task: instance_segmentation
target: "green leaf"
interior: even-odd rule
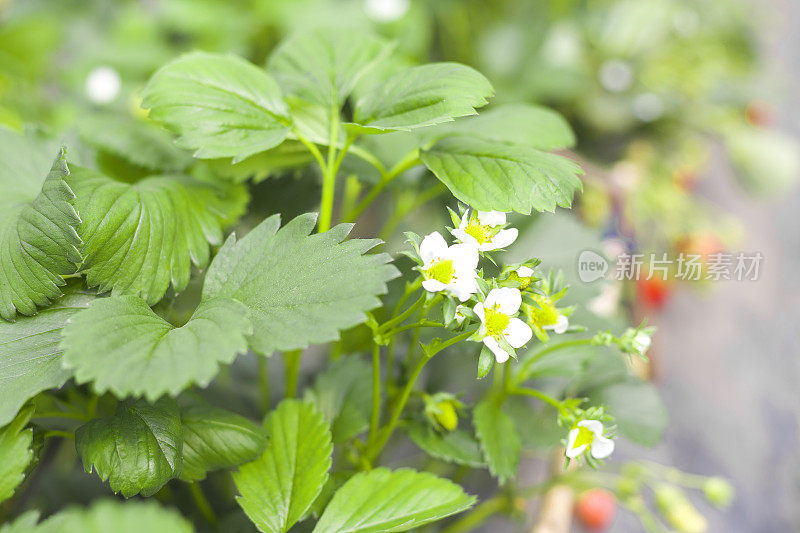
[[[76,430],[75,439],[76,449],[88,474],[94,469],[103,481],[109,480],[111,489],[116,493],[121,493],[127,498],[139,493],[145,496],[152,496],[168,481],[180,473],[182,464],[182,435],[180,415],[177,405],[173,399],[163,398],[152,405],[142,400],[121,403],[112,417],[94,419]]]
[[[76,203],[82,218],[80,234],[85,242],[82,250],[85,257],[83,268],[89,286],[97,286],[101,292],[139,295],[152,305],[160,301],[171,282],[177,292],[184,289],[189,281],[192,263],[200,268],[206,267],[210,254],[210,245],[222,244],[224,225],[243,211],[247,200],[246,190],[241,186],[235,185],[222,189],[203,184],[185,176],[161,176],[146,178],[134,184],[119,183],[91,170],[75,168],[70,182],[78,196]]]
[[[166,393],[175,395],[193,383],[204,386],[217,374],[220,363],[228,364],[247,349],[247,336],[252,330],[247,317],[247,309],[239,302],[226,298],[209,299],[202,302],[184,326],[176,327],[154,313],[142,299],[131,295],[97,299],[86,309],[72,317],[62,333],[63,362],[65,367],[73,369],[77,383],[92,382],[97,394],[109,390],[119,397],[144,396],[152,401]]]
[[[388,54],[391,49],[390,45],[384,41],[362,31],[343,31],[336,29],[319,29],[297,33],[280,44],[270,57],[267,68],[273,74],[284,91],[329,110],[333,104],[339,109],[367,70]]]
[[[102,500],[94,503],[88,508],[71,507],[50,517],[36,526],[38,512],[30,512],[23,515],[13,523],[10,529],[0,528],[1,533],[106,533],[112,526],[115,533],[139,533],[143,531],[163,533],[190,533],[194,531],[190,523],[174,510],[166,508],[153,501],[130,501],[125,503],[109,500]]]
[[[17,486],[23,481],[25,470],[33,457],[33,453],[30,447],[32,440],[32,429],[24,429],[33,413],[33,408],[29,407],[22,410],[10,424],[0,429],[0,503],[12,496]]]
[[[467,117],[457,121],[422,130],[418,134],[423,142],[430,143],[445,137],[461,135],[479,138],[488,141],[493,141],[519,145],[547,151],[567,148],[575,145],[575,136],[566,120],[556,112],[544,107],[523,103],[497,106],[474,117]]]
[[[108,113],[82,117],[79,124],[81,138],[88,144],[96,149],[104,151],[119,157],[132,164],[151,171],[162,172],[176,172],[184,170],[192,161],[191,156],[175,146],[172,136],[154,124],[142,121],[129,116]]]
[[[429,149],[421,151],[420,156],[422,161],[450,190],[458,199],[480,210],[516,211],[528,215],[532,209],[539,211],[553,211],[556,206],[570,207],[575,192],[583,189],[578,176],[583,173],[575,163],[566,158],[527,147],[466,137],[454,137],[441,140]]]
[[[61,276],[75,272],[81,259],[78,249],[80,240],[75,228],[80,220],[72,204],[75,196],[64,180],[69,173],[63,149],[50,167],[46,162],[53,154],[44,155],[45,147],[41,144],[4,129],[0,128],[0,240],[0,317],[11,321],[18,312],[24,315],[34,315],[38,307],[43,307],[62,294],[59,288],[65,283]]]
[[[167,64],[154,74],[143,91],[143,106],[150,109],[150,118],[164,123],[182,136],[177,141],[183,147],[196,150],[195,157],[202,158],[232,157],[235,162],[278,145],[285,139],[289,131],[288,111],[277,84],[269,74],[245,60],[235,56],[197,52],[192,52]]]
[[[605,405],[607,413],[614,417],[618,430],[621,435],[638,444],[645,446],[654,446],[660,441],[668,420],[668,413],[656,389],[651,383],[634,378],[630,378],[623,382],[604,387],[590,394],[590,402],[594,405]]]
[[[420,448],[433,457],[449,462],[475,467],[481,467],[486,466],[478,443],[472,435],[463,430],[457,429],[451,432],[441,433],[434,430],[427,424],[420,422],[412,422],[406,428],[408,435]]]
[[[355,475],[336,492],[313,531],[317,533],[368,533],[388,531],[397,532],[406,531],[466,510],[474,504],[475,497],[465,494],[460,486],[446,479],[439,478],[430,473],[404,469],[393,471],[383,468],[376,469]]]
[[[80,292],[81,284],[73,283],[58,300],[32,317],[21,317],[12,323],[0,321],[0,426],[8,424],[25,402],[43,390],[60,387],[71,376],[71,372],[62,368],[62,352],[59,346],[61,339],[61,331],[69,318],[78,311],[86,308],[96,296]]]
[[[480,402],[474,409],[473,418],[476,433],[491,474],[497,478],[501,484],[516,477],[521,448],[520,438],[516,431],[512,420],[500,407],[497,403],[490,398]]]
[[[485,345],[481,350],[479,356],[477,370],[477,379],[482,379],[487,376],[494,366],[495,360],[496,359],[493,353]]]
[[[379,131],[410,130],[450,121],[457,117],[476,114],[475,108],[483,106],[493,94],[493,88],[487,79],[474,69],[458,63],[435,63],[408,68],[396,73],[361,96],[355,106],[354,122],[362,126]]]
[[[330,429],[320,413],[310,404],[295,400],[284,400],[270,416],[268,420],[270,443],[265,452],[259,459],[243,466],[234,475],[234,481],[241,495],[237,500],[244,511],[260,530],[266,532],[285,532],[306,514],[327,481],[331,464],[332,447]]]
[[[183,468],[180,476],[181,480],[190,482],[204,479],[208,471],[233,467],[252,461],[261,455],[267,444],[266,434],[263,428],[243,417],[227,410],[216,408],[204,402],[196,401],[181,409],[181,419],[183,427]]]
[[[551,449],[557,446],[567,437],[568,430],[558,425],[559,411],[551,406],[546,404],[538,408],[534,408],[529,397],[517,396],[506,398],[502,409],[510,416],[520,437],[523,448]]]
[[[276,215],[264,221],[239,242],[232,234],[212,262],[205,279],[203,298],[230,297],[244,303],[249,309],[254,332],[250,339],[250,347],[257,352],[268,355],[275,350],[285,351],[305,348],[310,343],[323,343],[337,340],[339,331],[366,321],[366,312],[381,304],[378,296],[387,292],[386,283],[399,274],[387,254],[363,255],[380,241],[355,239],[342,242],[353,226],[341,224],[324,233],[309,235],[315,225],[316,214],[305,214],[294,219],[279,230],[280,218]]]
[[[364,431],[368,427],[371,406],[372,392],[370,387],[371,365],[359,357],[345,357],[333,362],[326,371],[318,375],[313,387],[307,390],[305,399],[315,404],[326,420],[330,424],[334,443],[344,442]]]

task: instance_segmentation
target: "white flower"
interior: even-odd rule
[[[651,344],[651,339],[650,335],[643,331],[638,331],[634,337],[632,343],[639,355],[644,356],[646,352],[649,348]]]
[[[565,333],[569,326],[569,319],[565,315],[558,313],[557,321],[553,324],[543,326],[543,329],[550,330],[557,334]]]
[[[479,254],[475,247],[463,244],[448,246],[443,237],[437,231],[425,236],[420,246],[420,255],[423,262],[422,271],[425,278],[422,284],[425,289],[430,292],[446,291],[456,297],[462,302],[467,300],[478,290],[476,269],[479,261]]]
[[[374,21],[386,23],[395,21],[403,17],[409,9],[410,0],[365,0],[364,7],[367,16]]]
[[[452,229],[452,234],[461,242],[476,245],[479,251],[489,251],[507,247],[517,239],[518,230],[514,228],[508,229],[498,229],[506,223],[506,214],[498,211],[483,212],[477,210],[477,217],[468,210],[462,217],[458,228]]]
[[[566,452],[566,456],[571,459],[575,459],[584,453],[588,449],[593,458],[602,459],[609,456],[613,453],[615,446],[614,441],[603,436],[603,424],[597,420],[582,420],[569,432]]]
[[[517,268],[516,273],[519,277],[524,278],[531,277],[535,271],[531,268],[526,266],[519,266],[521,267]]]
[[[92,102],[99,104],[105,104],[113,101],[117,96],[121,87],[121,81],[119,73],[113,68],[108,66],[100,66],[93,69],[89,74],[86,80],[85,88],[87,95]]]
[[[473,307],[474,311],[481,321],[479,333],[483,338],[483,342],[494,354],[498,363],[503,363],[508,360],[511,355],[500,344],[499,339],[504,339],[513,348],[520,348],[532,338],[532,330],[525,322],[513,316],[517,313],[521,305],[521,292],[515,288],[506,287],[491,290],[483,302],[478,303]]]

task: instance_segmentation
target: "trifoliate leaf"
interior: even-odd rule
[[[181,419],[183,426],[183,468],[180,476],[181,480],[190,482],[204,479],[208,471],[237,466],[253,460],[261,455],[267,444],[266,433],[262,427],[241,416],[227,410],[216,408],[204,402],[196,401],[189,405],[181,408]]]
[[[33,453],[30,448],[32,440],[32,429],[24,429],[33,413],[33,408],[29,407],[22,410],[11,423],[4,427],[0,428],[0,503],[13,495],[16,488],[23,480],[25,470],[33,457]]]
[[[423,142],[430,143],[445,137],[461,135],[479,138],[488,141],[494,141],[525,146],[547,151],[561,149],[573,146],[575,142],[575,136],[566,120],[558,113],[547,108],[529,104],[522,103],[502,105],[481,113],[473,117],[466,117],[460,120],[421,130],[417,134]]]
[[[234,481],[241,495],[237,500],[244,511],[262,532],[285,532],[304,516],[319,494],[328,478],[328,472],[331,466],[332,447],[330,429],[320,413],[311,404],[294,400],[284,400],[270,416],[268,421],[270,442],[262,457],[241,467],[234,475]]]
[[[175,401],[169,398],[163,398],[151,405],[143,400],[121,403],[112,417],[94,419],[76,430],[75,439],[76,448],[86,472],[90,474],[93,468],[103,481],[109,480],[111,489],[127,498],[139,493],[145,496],[153,495],[168,481],[180,473],[182,464],[182,430],[179,410]]]
[[[368,427],[371,408],[372,393],[370,385],[371,373],[371,365],[359,357],[344,357],[333,362],[326,371],[318,375],[312,388],[307,389],[306,399],[314,403],[330,425],[334,443],[341,443],[359,434]]]
[[[527,147],[466,137],[445,138],[426,150],[420,152],[421,160],[450,190],[456,198],[479,210],[515,211],[529,215],[532,209],[539,211],[553,211],[556,206],[570,207],[575,192],[583,189],[578,176],[583,173],[576,164],[566,158]]]
[[[365,313],[380,304],[378,296],[386,292],[386,283],[399,274],[387,254],[363,255],[379,241],[355,239],[342,242],[353,226],[341,224],[324,233],[309,235],[315,225],[316,214],[305,214],[294,219],[279,230],[280,220],[277,215],[267,219],[239,241],[231,234],[209,267],[203,291],[203,298],[230,297],[244,303],[249,309],[254,332],[249,345],[257,352],[268,355],[275,350],[285,351],[304,348],[311,343],[321,343],[337,340],[339,331],[357,325],[366,319]]]
[[[430,473],[404,469],[393,471],[383,468],[378,468],[371,471],[355,475],[338,490],[326,508],[313,531],[317,533],[368,533],[388,531],[397,532],[409,530],[465,510],[473,505],[475,498],[464,493],[461,487],[446,479],[439,478]]]
[[[100,393],[110,390],[119,397],[143,395],[152,401],[165,394],[175,395],[193,383],[206,386],[216,374],[221,363],[231,363],[237,354],[247,351],[247,334],[252,331],[245,306],[236,301],[226,298],[207,299],[201,303],[187,323],[180,327],[175,327],[152,311],[142,299],[132,296],[117,296],[95,300],[87,309],[74,315],[62,332],[63,366],[73,369],[77,383],[93,382],[94,390]]]
[[[174,510],[166,508],[153,501],[137,501],[121,502],[109,500],[102,500],[94,503],[88,508],[71,507],[48,518],[37,526],[38,513],[34,512],[27,513],[15,521],[9,530],[0,527],[0,533],[105,533],[112,529],[116,533],[140,533],[144,531],[162,533],[190,533],[194,531],[190,523]]]
[[[329,110],[332,105],[340,108],[355,86],[367,70],[388,54],[391,49],[389,44],[378,38],[360,31],[342,31],[338,29],[318,29],[298,33],[285,40],[273,53],[269,60],[267,68],[275,77],[285,92]]]
[[[195,156],[199,158],[232,157],[235,162],[278,145],[285,139],[289,131],[288,111],[277,84],[268,73],[245,60],[235,56],[197,52],[193,52],[166,64],[154,74],[143,91],[143,107],[150,109],[149,118],[164,123],[182,136],[177,141],[183,147],[196,150]]]
[[[134,184],[120,183],[88,169],[75,168],[70,183],[78,196],[76,204],[81,215],[80,233],[84,241],[82,251],[85,257],[83,267],[89,287],[97,286],[101,292],[111,291],[115,294],[132,294],[140,296],[152,305],[160,301],[171,282],[177,292],[182,290],[189,281],[192,263],[202,268],[208,263],[211,245],[222,244],[222,227],[243,210],[247,201],[247,193],[242,186],[232,185],[223,189],[204,184],[184,176],[161,176],[146,178]]]
[[[638,444],[645,446],[654,446],[660,441],[668,420],[668,413],[656,389],[651,383],[634,378],[630,378],[626,381],[601,388],[589,394],[590,400],[593,405],[604,405],[607,413],[614,417],[614,421],[618,429],[619,434]]]
[[[96,296],[81,292],[81,284],[74,283],[65,289],[65,295],[56,300],[53,304],[31,317],[20,317],[13,323],[0,321],[0,426],[8,424],[25,402],[43,390],[59,387],[71,376],[71,372],[62,367],[60,343],[62,329],[69,318],[78,311],[86,308]]]
[[[52,156],[41,144],[0,127],[0,217],[0,317],[11,321],[18,312],[25,315],[34,315],[38,307],[43,307],[62,294],[59,287],[64,285],[63,275],[73,273],[81,259],[78,249],[80,240],[75,228],[80,220],[72,204],[75,196],[64,180],[69,174],[63,150],[52,163]]]
[[[493,88],[487,79],[474,69],[458,63],[436,63],[407,68],[391,76],[384,82],[373,87],[359,98],[355,105],[354,122],[361,126],[380,131],[409,130],[451,121],[457,117],[476,114],[475,108],[483,106],[493,94]]]
[[[154,172],[178,172],[184,170],[192,161],[191,155],[183,151],[174,144],[172,136],[155,124],[142,121],[129,116],[108,113],[82,117],[79,124],[81,138],[95,149],[104,151],[119,157],[132,164]]]
[[[473,419],[476,433],[491,474],[497,478],[501,484],[516,477],[518,464],[520,459],[521,443],[512,420],[501,408],[499,404],[490,398],[482,401],[474,408]]]
[[[445,433],[437,432],[427,424],[420,422],[412,422],[406,428],[408,435],[420,448],[431,456],[444,461],[459,464],[475,467],[481,467],[485,465],[478,442],[472,435],[463,430],[458,429]]]

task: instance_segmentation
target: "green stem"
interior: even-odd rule
[[[563,405],[563,402],[559,401],[552,397],[536,389],[520,387],[514,387],[508,390],[509,394],[524,395],[536,398],[549,404],[558,409],[561,414],[566,414],[566,410]]]
[[[410,152],[402,159],[390,170],[383,175],[380,181],[374,186],[370,190],[354,210],[353,210],[345,216],[345,221],[352,222],[360,216],[361,214],[385,188],[390,182],[407,170],[420,163],[419,154],[419,149],[415,149]]]
[[[388,330],[401,323],[410,316],[418,309],[424,305],[428,293],[423,293],[418,300],[399,315],[389,320],[378,327],[377,332],[379,333],[383,333]],[[440,295],[436,296],[441,299]]]
[[[213,526],[217,525],[217,518],[209,502],[203,493],[201,488],[197,482],[189,483],[189,488],[194,501],[198,509],[207,522]]]
[[[75,438],[73,433],[68,431],[58,430],[47,430],[44,434],[44,438],[55,437],[61,437],[71,439]]]
[[[380,348],[378,344],[373,343],[372,360],[372,407],[370,428],[369,431],[368,444],[374,443],[377,434],[380,421],[381,393],[380,360]]]
[[[332,217],[333,207],[335,195],[335,184],[337,171],[345,152],[352,140],[349,138],[342,150],[340,159],[336,157],[336,147],[339,125],[339,107],[334,95],[330,111],[330,132],[328,148],[327,161],[323,173],[323,177],[321,201],[320,214],[318,228],[319,233],[325,232],[330,228]]]
[[[508,507],[508,497],[504,494],[498,495],[484,501],[474,508],[471,511],[442,531],[442,533],[460,533],[473,531],[492,516],[502,511]]]
[[[52,411],[46,411],[42,412],[36,412],[32,419],[58,418],[83,421],[87,421],[91,418],[86,415],[81,413],[70,412]]]
[[[401,332],[416,328],[431,327],[444,327],[443,323],[426,320],[422,320],[417,322],[398,327],[383,334],[388,337],[393,336]]]
[[[512,385],[518,385],[526,379],[530,366],[547,354],[566,348],[584,345],[591,345],[594,339],[590,338],[588,339],[580,339],[565,341],[558,343],[543,345],[541,349],[534,353],[519,366],[512,380]]]
[[[301,359],[302,354],[302,350],[286,351],[284,355],[286,374],[285,372],[286,385],[285,398],[292,398],[296,397]]]
[[[269,412],[271,403],[269,367],[268,358],[263,356],[258,356],[258,378],[259,394],[262,412],[264,414]]]
[[[407,216],[415,211],[423,205],[439,196],[448,190],[446,186],[439,181],[438,183],[430,187],[415,195],[414,200],[411,204],[405,206],[401,209],[396,209],[389,218],[380,232],[380,237],[384,240],[388,240],[391,236],[398,225],[405,220]]]

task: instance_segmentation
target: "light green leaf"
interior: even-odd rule
[[[203,298],[230,297],[244,303],[249,309],[254,331],[249,343],[253,350],[268,355],[275,350],[285,351],[305,348],[310,343],[322,343],[337,340],[339,331],[357,325],[366,319],[365,313],[381,304],[378,296],[386,292],[386,283],[399,274],[387,254],[363,255],[379,241],[355,239],[342,242],[353,226],[341,224],[324,233],[311,235],[316,219],[316,214],[305,214],[294,219],[279,230],[280,220],[277,215],[266,219],[239,242],[232,234],[212,262],[205,279]]]
[[[493,94],[493,88],[487,79],[474,69],[458,63],[435,63],[408,68],[396,73],[363,94],[355,104],[354,122],[361,126],[380,131],[409,130],[451,121],[455,118],[476,113],[475,108],[483,106]]]
[[[74,283],[65,289],[65,295],[56,300],[53,304],[31,317],[20,317],[13,323],[0,321],[0,426],[9,423],[25,402],[43,390],[59,387],[71,376],[71,372],[62,368],[60,343],[62,329],[69,318],[78,311],[86,308],[96,296],[80,292],[82,284]]]
[[[24,429],[33,413],[33,408],[29,407],[22,410],[11,423],[0,429],[0,503],[12,496],[17,486],[23,481],[25,470],[33,457],[33,453],[30,447],[32,440],[32,429]]]
[[[668,420],[668,413],[656,389],[651,383],[634,378],[630,378],[623,382],[604,387],[590,394],[590,402],[594,405],[605,405],[607,413],[614,417],[618,430],[621,435],[638,444],[645,446],[654,446],[660,441]]]
[[[88,144],[98,150],[102,150],[121,158],[130,163],[151,171],[160,172],[176,172],[184,170],[192,161],[191,156],[175,146],[172,136],[154,124],[123,115],[107,113],[82,117],[79,124],[81,138]]]
[[[164,123],[182,136],[177,140],[182,147],[196,150],[194,155],[199,158],[232,157],[235,162],[278,145],[285,139],[289,131],[288,111],[277,84],[269,74],[245,60],[235,56],[197,52],[192,52],[167,64],[154,74],[143,91],[143,106],[150,109],[150,118]]]
[[[406,531],[466,510],[474,504],[475,498],[464,493],[461,487],[446,479],[439,478],[430,473],[404,469],[393,471],[383,468],[379,468],[355,475],[336,492],[313,531],[317,533],[369,533]]]
[[[480,402],[474,409],[473,418],[476,433],[491,474],[497,478],[501,484],[516,477],[521,448],[521,443],[512,420],[500,407],[496,402],[490,398]]]
[[[247,201],[247,192],[241,185],[232,185],[223,189],[204,184],[185,176],[161,176],[146,178],[134,184],[120,183],[88,169],[74,168],[70,183],[78,196],[76,203],[81,215],[80,234],[85,242],[82,250],[85,258],[83,268],[89,286],[97,286],[101,292],[139,295],[151,305],[160,301],[171,282],[177,292],[182,290],[189,281],[192,263],[201,269],[208,263],[211,245],[222,244],[222,227],[243,211]]]
[[[462,135],[479,138],[488,141],[494,141],[525,146],[547,151],[567,148],[575,145],[575,136],[566,120],[556,112],[544,107],[523,103],[498,106],[473,117],[466,117],[460,120],[421,130],[418,134],[423,142],[430,143],[445,137]]]
[[[269,60],[267,68],[275,77],[285,92],[329,110],[333,104],[339,109],[358,82],[369,69],[390,52],[391,46],[383,40],[361,31],[343,31],[336,29],[316,29],[318,30],[300,32],[286,39],[273,53]]]
[[[111,527],[115,533],[140,533],[144,531],[158,533],[190,533],[194,531],[190,523],[174,510],[166,508],[153,501],[137,501],[121,502],[109,500],[102,500],[94,503],[88,508],[71,507],[50,517],[36,526],[37,512],[27,513],[14,522],[10,529],[1,528],[0,533],[107,533]]]
[[[10,521],[0,526],[0,533],[39,533],[40,530],[36,528],[40,514],[38,511],[32,510],[33,511],[28,511],[18,517],[12,522]]]
[[[169,398],[162,398],[152,405],[142,400],[121,403],[113,416],[91,420],[76,430],[75,439],[76,448],[86,472],[91,473],[93,467],[103,481],[109,480],[111,489],[116,493],[121,493],[127,498],[139,493],[145,496],[153,495],[168,481],[180,473],[182,464],[182,432],[179,409],[175,401]]]
[[[463,430],[457,429],[451,432],[441,433],[434,430],[427,424],[420,422],[409,423],[406,429],[408,435],[420,448],[433,457],[448,462],[475,467],[481,467],[486,466],[478,443],[472,435]]]
[[[73,273],[82,259],[77,249],[81,241],[75,229],[80,220],[72,204],[75,196],[64,180],[69,173],[63,149],[51,166],[45,162],[53,157],[41,143],[0,128],[0,233],[0,317],[10,321],[18,312],[25,315],[35,314],[38,307],[43,307],[62,294],[59,287],[64,285],[63,275]]]
[[[330,425],[334,443],[341,443],[359,434],[368,427],[371,406],[372,392],[370,387],[371,365],[359,357],[344,357],[333,362],[326,371],[318,375],[313,387],[307,390],[306,399],[314,403]]]
[[[142,299],[131,295],[96,299],[88,308],[73,316],[62,332],[63,363],[65,367],[73,369],[77,383],[93,382],[94,388],[99,394],[109,390],[119,397],[143,396],[153,401],[166,393],[175,395],[193,383],[205,387],[216,374],[220,363],[231,363],[236,355],[247,350],[247,336],[252,330],[247,317],[247,310],[241,303],[225,298],[209,299],[202,302],[185,325],[176,327],[154,313]]]
[[[258,459],[241,467],[234,475],[234,481],[241,495],[237,500],[244,511],[260,530],[266,532],[285,532],[304,516],[319,494],[328,478],[328,472],[331,466],[332,447],[330,430],[322,416],[311,404],[293,400],[284,400],[270,416],[268,420],[270,443],[263,455]]]
[[[570,207],[575,191],[583,190],[578,176],[583,173],[575,163],[566,158],[527,147],[464,137],[446,138],[420,153],[421,160],[450,190],[456,198],[480,210],[516,211],[528,215],[532,209],[539,211],[553,211],[556,206]]]
[[[181,480],[190,482],[204,479],[208,471],[237,466],[253,460],[261,455],[267,443],[266,433],[263,428],[243,417],[227,410],[216,408],[204,402],[194,401],[189,405],[181,408],[181,419],[183,426],[183,468],[180,476]]]

